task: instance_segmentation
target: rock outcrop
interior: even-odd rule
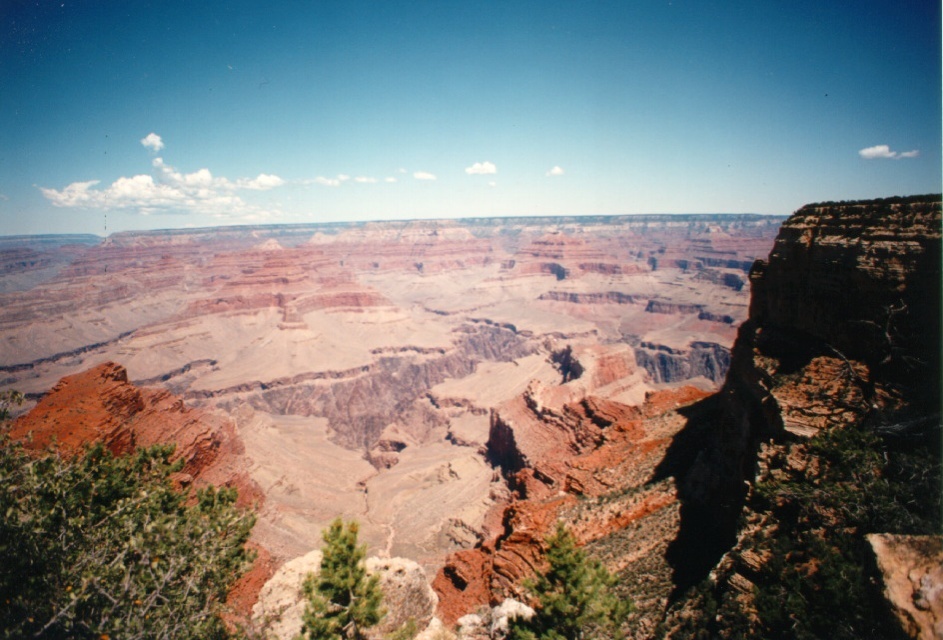
[[[943,637],[943,538],[930,536],[909,536],[878,534],[867,536],[883,579],[885,597],[905,632],[911,637],[920,640],[933,640]]]
[[[182,459],[185,465],[178,479],[184,484],[234,486],[240,490],[240,505],[258,503],[262,497],[257,487],[248,477],[243,456],[244,448],[236,433],[231,419],[219,414],[187,407],[182,400],[163,389],[139,388],[129,382],[126,368],[118,364],[106,362],[84,372],[63,378],[30,412],[15,420],[10,436],[37,450],[53,446],[65,454],[73,454],[94,443],[103,443],[114,455],[124,454],[138,448],[161,444],[175,444],[173,460]]]
[[[769,438],[808,437],[830,427],[866,421],[874,429],[926,427],[939,421],[941,222],[940,198],[927,196],[914,198],[805,206],[784,223],[768,260],[756,262],[751,272],[752,293],[749,318],[740,328],[732,354],[731,367],[722,391],[727,417],[713,447],[703,452],[688,479],[690,496],[722,496],[723,502],[743,491],[743,482],[753,480],[758,442]]]
[[[187,407],[182,400],[164,389],[142,388],[129,382],[126,368],[114,362],[106,362],[80,373],[65,377],[28,412],[15,420],[10,431],[10,436],[36,451],[52,448],[65,455],[74,455],[91,445],[101,443],[114,455],[128,454],[136,449],[161,444],[173,444],[175,449],[170,459],[183,461],[183,469],[172,477],[182,489],[204,487],[208,485],[232,487],[238,489],[238,506],[260,509],[264,497],[257,483],[251,479],[243,443],[237,433],[232,419],[220,413]],[[272,574],[274,567],[266,550],[254,544],[258,556],[251,569],[234,585],[229,601],[231,610],[228,620],[239,622],[247,615],[262,585]]]
[[[432,623],[437,601],[436,595],[429,586],[424,571],[416,562],[401,558],[389,558],[383,559],[372,557],[365,562],[368,575],[379,574],[384,607],[388,613],[378,626],[365,630],[369,638],[383,639],[412,620],[418,629],[423,630]],[[292,640],[300,634],[306,602],[302,588],[307,575],[319,573],[322,554],[320,550],[314,550],[305,555],[285,563],[264,586],[253,609],[252,623],[264,637],[279,640]]]
[[[700,341],[694,341],[682,349],[644,341],[635,348],[635,357],[638,364],[648,372],[655,383],[675,383],[699,377],[704,378],[718,384],[724,381],[730,365],[730,350],[725,346],[715,343]]]
[[[497,505],[489,518],[488,536],[476,548],[451,554],[432,584],[440,598],[439,616],[449,624],[485,605],[497,605],[508,597],[526,599],[521,583],[542,566],[545,541],[559,518],[569,523],[576,537],[631,584],[637,608],[636,622],[642,630],[651,631],[656,612],[664,607],[671,588],[671,572],[664,555],[669,533],[678,527],[678,502],[671,482],[651,480],[672,439],[685,425],[684,408],[708,394],[692,387],[652,393],[639,408],[588,395],[579,395],[565,385],[555,388],[533,386],[521,397],[495,410],[488,446],[490,458],[501,467],[518,496],[508,504]]]

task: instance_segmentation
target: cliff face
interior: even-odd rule
[[[751,278],[754,284],[750,310],[751,327],[744,329],[740,339],[744,346],[758,343],[758,333],[764,330],[795,337],[805,345],[806,354],[846,358],[866,366],[871,380],[894,398],[887,400],[899,409],[906,403],[918,411],[934,407],[939,393],[934,375],[940,365],[940,326],[932,319],[940,317],[940,199],[916,198],[833,205],[811,205],[801,209],[783,225],[767,263],[756,263]]]
[[[874,429],[911,421],[935,420],[939,412],[941,249],[941,213],[939,197],[929,197],[804,206],[783,224],[768,261],[756,261],[750,275],[752,290],[749,319],[740,328],[732,353],[731,369],[723,388],[727,418],[722,448],[713,449],[714,460],[697,468],[691,485],[713,486],[701,473],[715,463],[715,483],[725,476],[731,491],[753,477],[756,442],[771,437],[809,437],[830,427],[867,421]]]
[[[935,533],[939,531],[941,214],[940,195],[899,199],[805,206],[784,223],[768,261],[756,261],[751,271],[752,295],[749,319],[741,326],[732,353],[730,370],[712,411],[689,426],[675,441],[661,468],[678,479],[681,525],[670,552],[676,585],[687,588],[711,573],[713,587],[668,613],[668,636],[687,637],[693,626],[706,625],[716,637],[735,637],[738,624],[768,638],[784,633],[768,607],[771,599],[781,613],[787,605],[786,589],[806,589],[816,594],[800,630],[816,635],[833,623],[836,634],[849,628],[863,637],[892,637],[899,631],[879,603],[879,577],[864,541],[867,533]],[[708,600],[722,612],[710,621],[702,616]],[[840,576],[832,586],[824,583],[831,571]]]

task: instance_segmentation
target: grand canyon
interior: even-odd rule
[[[765,557],[756,544],[769,520],[751,503],[752,483],[810,465],[803,442],[846,424],[916,425],[931,443],[939,424],[940,196],[868,202],[808,205],[789,218],[752,215],[658,215],[480,219],[240,227],[116,233],[107,236],[21,236],[0,238],[0,389],[17,389],[27,400],[10,433],[37,448],[54,445],[73,452],[96,440],[117,453],[159,442],[176,443],[183,486],[225,485],[239,488],[241,503],[259,514],[250,542],[259,555],[230,596],[235,616],[259,632],[288,638],[298,631],[298,564],[321,545],[321,531],[336,517],[357,521],[373,562],[409,575],[422,606],[410,612],[426,632],[489,638],[485,612],[509,598],[526,601],[525,580],[540,568],[544,540],[559,519],[619,580],[619,592],[633,601],[631,637],[688,637],[699,601],[685,592],[710,575],[719,603],[750,609]],[[943,581],[933,563],[903,566],[876,551],[887,574],[928,575],[888,596],[890,614],[933,636],[943,625],[939,593],[914,610],[915,593]],[[874,542],[877,549],[904,543],[892,537]],[[738,637],[718,624],[717,637]]]

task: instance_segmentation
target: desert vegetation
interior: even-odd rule
[[[691,637],[762,638],[907,638],[883,604],[882,585],[866,535],[872,533],[937,535],[940,521],[940,461],[931,448],[882,436],[858,425],[824,432],[807,442],[773,454],[769,470],[759,478],[747,505],[744,529],[752,532],[732,553],[735,565],[754,565],[749,575],[755,587],[744,599],[723,580],[703,583],[693,594],[698,614],[685,628]]]
[[[68,459],[51,448],[36,454],[9,439],[5,425],[0,437],[0,513],[0,635],[5,638],[228,638],[234,634],[223,622],[227,590],[248,566],[252,554],[244,547],[254,523],[254,514],[236,507],[236,490],[209,488],[187,494],[174,486],[174,475],[183,464],[170,462],[173,446],[156,446],[116,457],[100,444],[89,446],[82,454]],[[5,395],[4,406],[16,396]]]
[[[508,639],[513,640],[579,640],[586,638],[618,636],[621,626],[631,609],[630,601],[619,598],[613,590],[616,580],[598,561],[588,556],[562,522],[558,522],[555,532],[546,540],[547,549],[545,558],[548,568],[524,585],[533,594],[534,616],[516,616],[510,621]]]
[[[335,640],[364,638],[364,630],[376,625],[386,615],[382,605],[383,594],[380,588],[378,575],[367,576],[365,564],[366,546],[359,543],[358,538],[359,525],[354,520],[345,524],[341,519],[336,519],[323,533],[324,544],[320,572],[307,576],[303,588],[307,600],[302,625],[302,638],[309,640]]]

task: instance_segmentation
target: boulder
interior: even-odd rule
[[[429,585],[422,567],[412,560],[401,558],[389,558],[383,559],[372,557],[367,559],[366,566],[369,575],[378,574],[384,596],[383,605],[388,612],[379,625],[366,631],[370,637],[379,639],[400,628],[410,620],[414,620],[419,629],[427,629],[432,621],[439,600]],[[284,564],[263,587],[253,611],[252,619],[255,627],[266,637],[278,640],[292,640],[301,632],[302,620],[306,603],[303,592],[303,584],[307,574],[319,572],[322,555],[318,549]]]

